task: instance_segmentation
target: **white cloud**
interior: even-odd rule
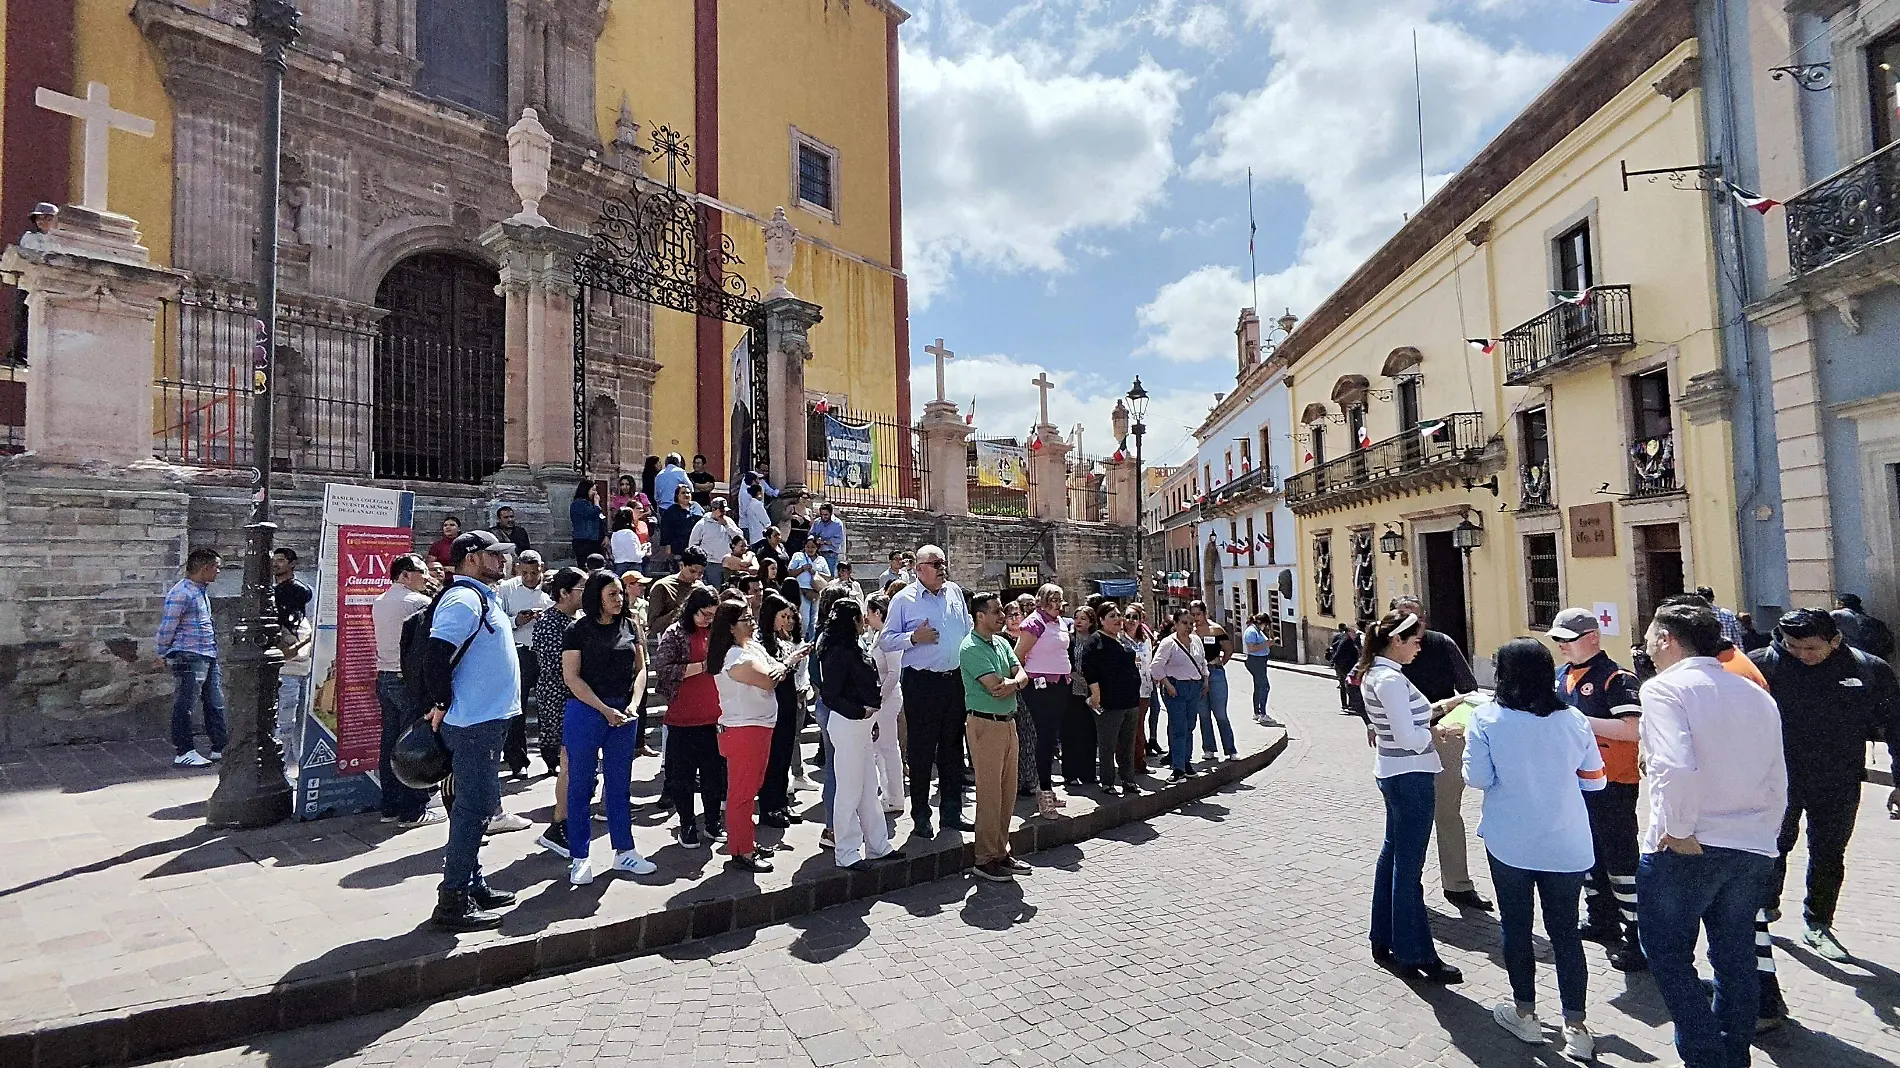
[[[1170,140],[1188,79],[1145,58],[1119,76],[1052,70],[1035,58],[981,48],[954,58],[906,43],[902,63],[905,140],[906,257],[914,306],[922,309],[962,262],[1005,272],[1062,272],[1070,266],[1071,240],[1079,234],[1130,226],[1161,198],[1176,165]]]
[[[1217,96],[1214,121],[1199,139],[1202,151],[1186,168],[1187,176],[1238,185],[1250,168],[1264,187],[1258,200],[1263,216],[1302,202],[1307,212],[1294,263],[1259,279],[1260,303],[1266,311],[1286,306],[1303,315],[1361,264],[1421,204],[1412,48],[1415,30],[1423,89],[1427,187],[1435,190],[1480,147],[1480,138],[1518,109],[1562,67],[1562,57],[1489,44],[1455,21],[1450,0],[1249,0],[1248,22],[1267,35],[1268,73],[1257,90]],[[1205,266],[1164,287],[1137,314],[1145,334],[1142,351],[1176,361],[1206,360],[1231,351],[1233,318],[1252,295],[1236,271]]]
[[[1125,395],[1131,383],[1110,380],[1088,372],[1057,369],[997,353],[967,357],[960,356],[945,364],[946,394],[967,417],[975,400],[976,428],[981,435],[1025,439],[1039,417],[1038,389],[1030,383],[1045,372],[1055,384],[1049,393],[1050,421],[1067,436],[1075,424],[1083,425],[1083,451],[1096,457],[1113,453],[1112,414],[1117,400]],[[1202,421],[1214,398],[1211,391],[1163,388],[1151,381],[1143,383],[1151,392],[1143,459],[1156,464],[1180,461],[1195,451],[1190,431]],[[926,359],[912,366],[912,397],[935,398],[935,363]]]

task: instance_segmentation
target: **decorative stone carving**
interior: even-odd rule
[[[793,296],[786,283],[795,261],[797,229],[789,222],[784,207],[776,207],[772,217],[763,227],[765,242],[767,271],[772,284],[763,299],[769,301]]]
[[[1655,91],[1672,101],[1676,101],[1700,85],[1700,56],[1691,55],[1685,58],[1651,86]]]
[[[1690,377],[1678,401],[1679,407],[1692,424],[1703,425],[1728,419],[1737,389],[1724,371],[1718,368]]]
[[[610,146],[613,154],[613,161],[616,166],[631,173],[641,173],[650,154],[648,149],[640,143],[639,135],[641,126],[633,117],[630,107],[628,95],[623,91],[615,126],[615,132]]]
[[[512,185],[517,195],[521,197],[522,209],[509,221],[532,225],[546,225],[547,221],[539,212],[539,203],[548,191],[553,138],[539,122],[534,108],[524,108],[517,123],[510,128],[507,136]]]

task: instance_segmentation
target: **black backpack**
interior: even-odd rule
[[[412,714],[430,709],[436,702],[428,690],[426,666],[428,646],[435,612],[442,599],[455,585],[452,581],[432,598],[427,608],[412,615],[403,625],[400,649],[400,660],[404,700]],[[481,583],[467,586],[475,591],[481,602],[481,623],[459,647],[450,662],[451,674],[482,630],[495,633],[488,611],[491,593]]]

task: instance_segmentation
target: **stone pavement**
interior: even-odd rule
[[[0,754],[0,1063],[83,1064],[157,1053],[454,994],[812,912],[829,905],[936,879],[967,864],[967,837],[948,832],[919,843],[902,820],[896,840],[912,855],[865,872],[841,872],[817,843],[817,822],[761,832],[761,841],[786,844],[773,873],[755,876],[727,870],[720,848],[686,850],[671,839],[666,815],[648,804],[636,815],[636,840],[661,870],[636,881],[602,875],[589,888],[569,888],[565,863],[533,846],[540,828],[492,837],[482,855],[492,883],[522,894],[498,932],[456,937],[429,927],[446,825],[400,833],[371,814],[243,832],[211,831],[200,822],[216,773],[174,770],[168,746],[116,744]],[[1245,757],[1211,775],[1097,810],[1087,797],[1072,798],[1065,820],[1022,822],[1017,848],[1076,841],[1200,796],[1270,760],[1283,733],[1255,727],[1243,712],[1236,728]],[[505,783],[505,808],[544,823],[551,815],[553,779]],[[635,801],[657,795],[657,759],[636,762]],[[597,870],[607,852],[604,824],[595,823]],[[816,814],[817,794],[805,793],[808,818]]]
[[[1491,1023],[1488,1006],[1509,996],[1492,916],[1456,912],[1441,899],[1428,863],[1428,900],[1445,957],[1465,970],[1467,983],[1449,989],[1411,988],[1370,963],[1363,929],[1382,816],[1360,727],[1334,711],[1331,681],[1278,670],[1274,705],[1296,738],[1273,767],[1208,799],[1089,841],[1028,857],[1037,874],[1008,886],[951,878],[656,954],[433,1004],[258,1038],[245,1045],[170,1061],[179,1068],[460,1065],[529,1068],[558,1065],[990,1066],[1368,1066],[1564,1064],[1555,1046],[1526,1047]],[[1900,1063],[1900,928],[1892,903],[1900,875],[1900,832],[1869,787],[1841,906],[1840,935],[1867,963],[1833,966],[1789,945],[1798,924],[1778,924],[1782,981],[1796,1022],[1757,1043],[1757,1062],[1793,1068],[1863,1068]],[[1601,947],[1589,946],[1591,1019],[1605,1064],[1675,1064],[1666,1016],[1647,975],[1625,977],[1606,967]],[[1555,981],[1546,954],[1538,976],[1546,1019],[1555,1015]],[[1246,674],[1234,671],[1234,708],[1245,709]],[[1475,829],[1475,794],[1466,809]]]

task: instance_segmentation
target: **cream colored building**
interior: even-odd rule
[[[1703,157],[1697,48],[1689,4],[1652,0],[1632,8],[1298,328],[1282,350],[1290,359],[1298,467],[1285,486],[1306,568],[1301,607],[1311,649],[1340,621],[1376,617],[1400,593],[1421,596],[1433,626],[1460,640],[1486,681],[1494,649],[1514,636],[1540,631],[1564,605],[1596,607],[1618,634],[1605,643],[1621,657],[1660,598],[1705,583],[1731,604],[1738,581],[1727,384],[1721,373],[1706,192],[1694,168]],[[1688,167],[1676,181],[1624,175],[1664,167]]]

